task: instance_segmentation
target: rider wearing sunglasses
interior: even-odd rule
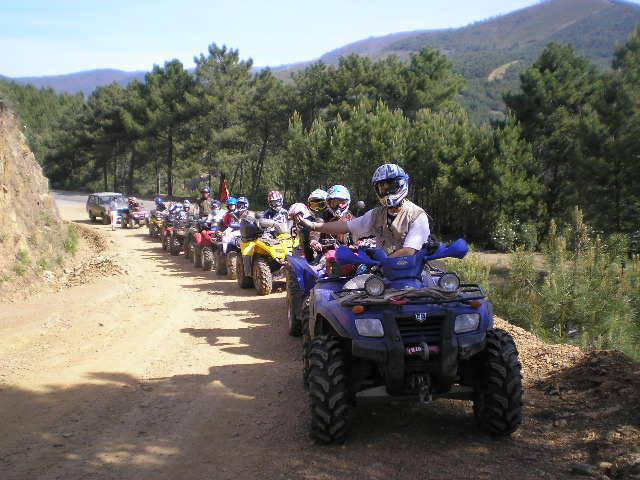
[[[386,250],[390,255],[395,257],[415,254],[428,240],[430,233],[429,220],[424,210],[406,199],[408,192],[408,183],[409,177],[401,167],[395,164],[384,164],[377,168],[372,177],[372,185],[381,205],[350,221],[321,223],[313,222],[303,219],[299,220],[302,225],[311,230],[331,235],[350,233],[357,238],[375,236],[377,246]]]

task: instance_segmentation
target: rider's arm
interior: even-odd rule
[[[346,222],[336,222],[318,223],[320,222],[311,222],[313,226],[311,231],[314,231],[331,235],[343,234],[344,233],[349,233],[349,229]]]
[[[351,233],[358,238],[373,234],[373,209],[361,216],[345,222],[343,221],[335,221],[323,223],[313,223],[313,227],[312,230],[331,235],[336,235],[340,234]]]
[[[427,242],[430,235],[430,228],[428,218],[426,214],[420,214],[410,225],[402,247],[391,254],[390,256],[395,257],[411,255],[414,255]]]

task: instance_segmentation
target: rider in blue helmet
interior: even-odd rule
[[[349,209],[351,198],[349,190],[344,185],[334,185],[327,190],[326,195],[326,209],[320,213],[319,218],[323,223],[338,222],[346,222],[352,220],[353,216]],[[342,244],[351,244],[352,240],[350,234],[342,234],[334,235],[326,233],[311,235],[310,246],[314,251],[318,252],[322,251],[322,241],[328,237],[336,237],[336,240]]]
[[[243,196],[239,196],[237,200],[237,206],[236,210],[237,214],[236,214],[238,218],[240,218],[244,216],[248,213],[249,207],[249,202],[247,198]]]
[[[345,222],[315,223],[301,218],[300,223],[311,230],[333,235],[345,233],[350,233],[357,238],[375,236],[378,247],[383,248],[392,256],[414,255],[428,241],[430,234],[429,218],[424,210],[407,199],[409,177],[401,167],[395,164],[384,164],[377,168],[372,177],[372,185],[380,203],[379,206],[352,220]]]
[[[237,222],[238,218],[236,211],[238,200],[234,197],[229,197],[226,201],[227,212],[223,218],[223,225],[226,229],[231,223]]]
[[[159,196],[156,196],[154,200],[156,206],[156,210],[159,212],[165,211],[167,207],[166,206],[163,199]]]
[[[327,190],[325,215],[322,217],[326,221],[336,220],[351,216],[349,209],[351,198],[349,190],[342,185],[334,185]]]

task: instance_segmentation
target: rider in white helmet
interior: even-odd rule
[[[409,177],[400,166],[393,164],[384,164],[377,168],[372,177],[372,184],[381,205],[367,212],[359,217],[346,222],[339,222],[319,223],[301,219],[300,223],[311,230],[333,235],[345,233],[350,233],[357,238],[375,236],[378,247],[383,248],[392,256],[396,257],[416,254],[429,239],[430,229],[428,217],[424,210],[406,199],[408,192],[408,183]]]
[[[327,208],[327,191],[320,189],[316,189],[308,196],[307,205],[312,214],[317,217]]]

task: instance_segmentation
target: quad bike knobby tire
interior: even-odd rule
[[[257,293],[262,296],[270,294],[273,288],[273,280],[271,270],[267,261],[263,257],[254,258],[253,265],[253,280]]]
[[[226,264],[227,278],[231,280],[238,278],[238,266],[241,260],[241,256],[239,252],[233,250],[228,252],[226,256]]]
[[[138,228],[139,226],[140,225],[136,222],[134,222],[133,218],[132,218],[128,220],[128,228],[132,229],[134,228]]]
[[[227,260],[223,251],[222,250],[221,246],[218,246],[216,253],[216,275],[221,276],[227,275]]]
[[[486,347],[484,351],[479,354],[478,377],[475,389],[474,404],[474,415],[479,426],[488,433],[495,436],[505,436],[514,432],[522,422],[522,397],[523,393],[521,367],[516,346],[511,336],[506,331],[495,329],[487,332]]]
[[[89,217],[91,222],[94,223],[96,222],[96,216],[92,214],[90,214]]]
[[[171,235],[170,242],[170,254],[174,256],[180,255],[181,245],[179,238],[175,235]]]
[[[304,300],[304,293],[298,283],[297,277],[292,268],[288,265],[287,270],[286,286],[287,288],[287,310],[288,330],[290,336],[299,337],[302,335],[302,328],[301,321],[298,310]]]
[[[244,263],[241,256],[237,254],[237,276],[236,280],[239,287],[245,289],[251,288],[253,285],[253,280],[251,277],[245,276],[244,271]],[[228,256],[232,253],[230,252]]]
[[[311,339],[311,333],[309,329],[309,316],[310,302],[309,298],[306,298],[303,304],[301,316],[302,350],[303,378],[303,384],[306,390],[309,388],[308,380],[310,369]]]
[[[348,386],[348,370],[347,357],[343,347],[338,340],[326,335],[322,335],[313,339],[311,344],[310,361],[311,368],[308,376],[311,413],[311,437],[319,443],[326,444],[343,441],[349,430],[351,421],[352,401]]]
[[[163,235],[162,236],[162,249],[166,251],[167,249],[168,251],[169,241],[169,237],[165,234]]]
[[[202,248],[202,266],[203,270],[208,271],[213,270],[214,266],[214,254],[212,248],[207,246]]]
[[[111,220],[109,216],[106,216],[102,218],[102,223],[105,225],[109,225],[111,222]]]
[[[185,238],[184,245],[184,256],[187,260],[191,260],[194,248],[194,245],[190,238]]]
[[[195,268],[201,268],[202,266],[202,249],[196,243],[193,248],[193,263]]]

